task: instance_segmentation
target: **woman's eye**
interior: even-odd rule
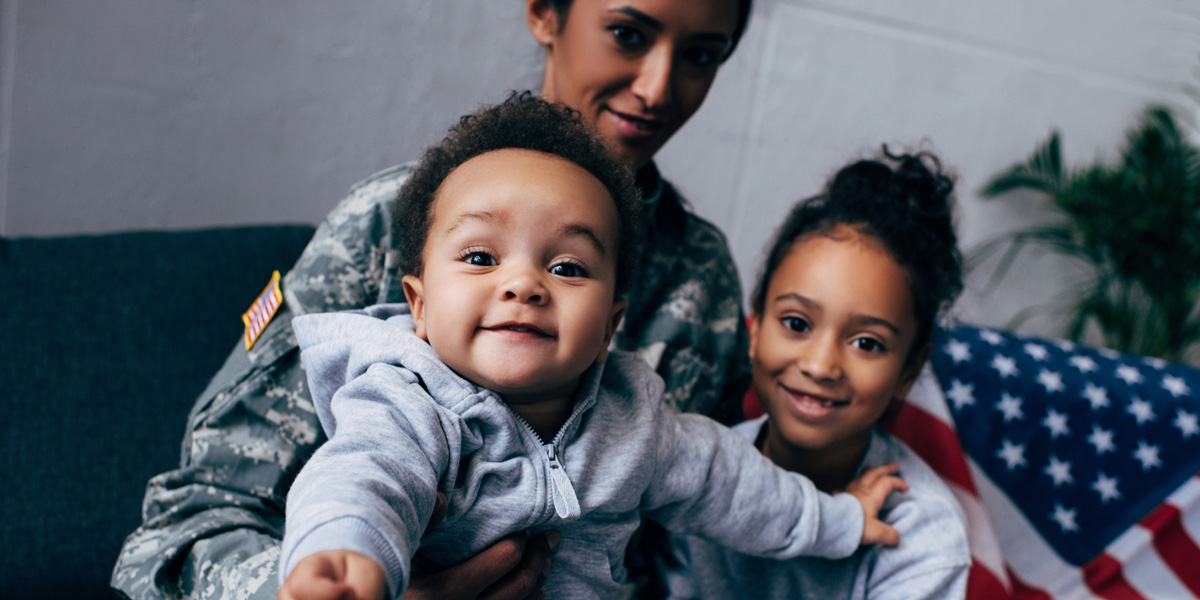
[[[477,266],[494,266],[497,264],[494,258],[490,255],[484,252],[470,252],[463,257],[463,261],[470,265]]]
[[[686,50],[683,54],[683,58],[690,63],[696,66],[703,67],[708,67],[716,65],[719,61],[719,57],[717,53],[707,48],[693,48]]]
[[[551,267],[549,272],[554,275],[564,277],[582,277],[586,276],[586,272],[582,266],[571,263],[560,263]]]
[[[809,328],[809,324],[805,320],[798,317],[790,316],[788,317],[784,317],[780,319],[781,324],[788,330],[798,332],[806,332]]]
[[[618,25],[611,28],[612,35],[617,44],[626,48],[634,48],[639,47],[644,44],[645,40],[644,36],[640,30],[626,26]]]
[[[869,352],[879,352],[885,349],[882,343],[875,339],[867,337],[861,337],[855,339],[853,343],[858,349]]]

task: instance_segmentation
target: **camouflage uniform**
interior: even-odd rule
[[[356,185],[322,223],[295,266],[282,280],[285,303],[248,353],[239,343],[192,409],[182,447],[182,467],[150,479],[143,504],[143,524],[126,539],[112,576],[112,585],[132,598],[274,598],[278,585],[278,555],[287,491],[302,465],[326,439],[315,414],[290,322],[294,315],[358,308],[378,302],[404,301],[391,242],[391,203],[412,166],[406,164],[381,172]],[[747,343],[737,274],[723,236],[715,227],[685,211],[675,191],[665,183],[646,199],[650,226],[629,307],[613,343],[618,348],[639,352],[666,380],[665,402],[679,410],[707,413],[729,424],[741,418],[740,397],[748,382]]]

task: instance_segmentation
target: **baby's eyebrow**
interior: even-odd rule
[[[566,224],[560,228],[560,235],[567,236],[576,236],[585,237],[601,256],[607,256],[608,252],[604,244],[591,228],[585,225],[579,224]]]
[[[455,230],[469,222],[476,221],[486,224],[492,224],[506,220],[503,214],[491,211],[480,211],[461,214],[445,230],[447,234],[454,232]]]

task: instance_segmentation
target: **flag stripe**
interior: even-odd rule
[[[1083,566],[1084,581],[1092,592],[1106,600],[1144,600],[1143,596],[1134,589],[1125,578],[1121,563],[1106,553],[1099,556]]]
[[[1005,583],[1000,579],[992,571],[978,563],[973,563],[969,571],[966,598],[993,599],[1008,598],[1010,594]]]
[[[1185,586],[1195,595],[1200,596],[1200,548],[1186,533],[1183,528],[1181,512],[1177,507],[1164,504],[1149,515],[1141,524],[1154,532],[1153,543],[1158,554]]]
[[[940,476],[974,496],[978,494],[967,467],[964,455],[960,452],[946,452],[945,448],[956,448],[960,446],[958,438],[952,427],[921,409],[906,403],[898,410],[893,423],[892,431],[929,464]]]
[[[1013,590],[1013,596],[1015,600],[1053,600],[1053,597],[1048,594],[1044,591],[1036,588],[1027,583],[1009,569],[1007,569],[1007,574],[1012,584]],[[989,599],[992,597],[984,596],[980,597]],[[971,599],[976,597],[968,596]]]

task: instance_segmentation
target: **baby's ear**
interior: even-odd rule
[[[425,325],[424,312],[423,284],[420,278],[410,274],[405,274],[402,279],[403,292],[408,303],[414,320],[416,335],[422,339],[428,341]]]
[[[607,320],[604,341],[596,359],[596,363],[604,363],[607,358],[608,348],[626,309],[629,302],[625,299],[619,299],[614,302],[609,320]]]

